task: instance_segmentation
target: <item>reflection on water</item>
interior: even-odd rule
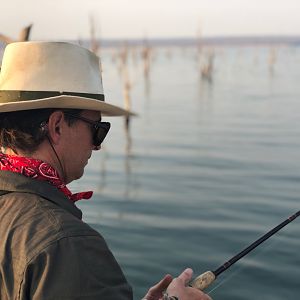
[[[196,48],[168,48],[166,57],[166,49],[155,49],[155,60],[151,60],[149,82],[145,81],[143,60],[140,55],[128,55],[127,64],[133,83],[130,93],[132,110],[140,115],[131,119],[127,131],[123,118],[111,118],[112,127],[103,149],[93,154],[82,180],[72,184],[72,190],[95,189],[93,200],[79,203],[84,213],[84,220],[104,235],[134,288],[135,299],[140,299],[148,288],[166,273],[177,274],[186,266],[191,266],[197,274],[216,268],[294,212],[299,211],[300,177],[300,132],[299,71],[298,64],[300,49],[283,47],[277,49],[241,47],[214,48],[212,80],[201,80]],[[299,221],[295,221],[224,273],[210,289],[213,299],[232,299],[295,300],[300,292],[299,279]],[[112,50],[102,49],[103,76],[106,98],[116,104],[123,105],[122,85],[115,60],[111,60]]]
[[[129,126],[125,126],[125,138],[126,142],[125,147],[125,160],[124,164],[125,168],[125,175],[126,173],[125,180],[125,186],[124,199],[131,199],[131,195],[132,191],[134,188],[134,179],[132,173],[133,172],[132,167],[134,156],[132,152],[132,139],[131,135],[130,128]]]
[[[107,161],[109,157],[109,154],[106,148],[107,147],[102,146],[101,148],[101,152],[102,156],[100,162],[100,170],[99,175],[100,173],[100,179],[98,183],[98,190],[100,191],[104,189],[106,185],[106,175],[107,169],[106,171],[107,165]]]

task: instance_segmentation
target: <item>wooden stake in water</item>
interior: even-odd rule
[[[277,232],[295,219],[300,215],[300,211],[298,211],[298,212],[291,216],[287,219],[268,232],[249,246],[233,257],[228,261],[226,262],[214,271],[208,271],[202,274],[193,280],[190,285],[191,286],[198,289],[203,290],[209,286],[217,277],[219,275],[229,268],[231,266],[258,246]]]
[[[30,34],[32,26],[32,24],[30,24],[30,25],[24,28],[20,31],[19,37],[18,39],[14,39],[9,37],[5,35],[0,33],[0,41],[1,41],[7,44],[12,43],[18,41],[22,42],[24,41],[28,41],[29,39]]]

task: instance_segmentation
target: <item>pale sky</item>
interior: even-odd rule
[[[89,38],[89,16],[93,15],[97,36],[103,38],[136,38],[195,37],[200,30],[204,38],[209,36],[266,35],[300,35],[300,0],[0,0],[0,32],[16,39],[22,27],[33,24],[31,39],[35,40],[44,39],[50,40]]]

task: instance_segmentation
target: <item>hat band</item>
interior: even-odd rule
[[[82,97],[86,98],[90,98],[102,101],[104,101],[104,95],[102,94],[81,93],[73,92],[68,92],[46,91],[21,91],[7,90],[4,90],[0,91],[0,103],[5,103],[19,101],[36,100],[46,98],[55,97],[64,95]]]

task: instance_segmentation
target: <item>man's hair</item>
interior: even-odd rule
[[[51,108],[47,109],[41,109],[29,110],[10,112],[0,113],[0,146],[4,148],[8,148],[12,149],[17,154],[18,149],[26,153],[32,153],[36,151],[38,147],[44,140],[46,138],[47,132],[41,128],[41,123],[46,121],[47,122],[51,114],[55,111],[61,110],[63,112],[70,113],[73,115],[79,115],[82,110],[72,109],[62,109]],[[64,115],[69,125],[77,121],[66,114]]]

